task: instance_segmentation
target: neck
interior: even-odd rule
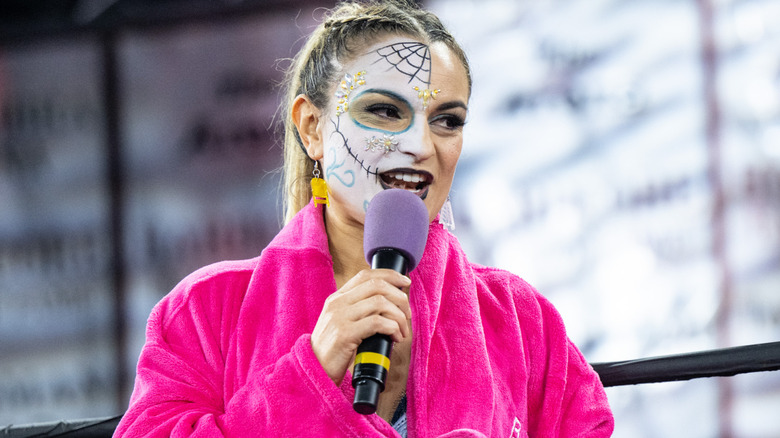
[[[339,219],[337,215],[326,209],[325,214],[325,225],[328,238],[329,249],[333,263],[335,280],[338,288],[360,271],[369,267],[368,263],[365,260],[363,250],[363,233],[364,229],[362,224],[351,222],[345,222]]]

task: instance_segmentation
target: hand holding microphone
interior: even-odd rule
[[[411,314],[407,295],[400,289],[410,285],[409,279],[396,272],[385,270],[371,270],[367,269],[360,272],[327,298],[318,320],[312,332],[312,347],[317,358],[327,374],[336,385],[340,385],[357,348],[364,339],[378,332],[388,334],[396,342],[400,342],[412,333],[408,325]]]
[[[365,224],[364,241],[364,254],[374,268],[361,271],[328,297],[312,333],[312,346],[315,354],[328,375],[339,386],[356,352],[384,354],[385,360],[371,354],[365,354],[356,359],[356,373],[362,377],[353,381],[358,399],[353,404],[358,412],[369,414],[375,412],[378,394],[383,390],[388,370],[380,364],[388,365],[392,341],[399,342],[412,334],[408,325],[411,318],[408,297],[401,289],[410,285],[410,280],[404,275],[414,268],[421,257],[427,240],[428,214],[423,201],[413,194],[399,189],[389,189],[375,196],[368,208]],[[367,344],[363,341],[380,332],[388,342],[380,341],[381,346]],[[374,383],[364,383],[364,379],[370,380]],[[364,396],[367,388],[370,395]]]
[[[364,254],[373,269],[391,269],[403,275],[414,269],[422,256],[427,239],[428,225],[428,212],[422,200],[412,193],[399,189],[390,189],[379,193],[372,200],[367,209],[364,227]],[[354,409],[361,414],[373,414],[376,410],[379,394],[383,391],[389,370],[392,341],[389,336],[382,334],[375,334],[363,340],[357,350],[353,374],[352,385],[355,389]]]

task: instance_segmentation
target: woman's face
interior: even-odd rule
[[[389,188],[403,188],[422,197],[429,212],[429,219],[433,220],[447,199],[462,146],[462,132],[467,112],[469,93],[466,71],[457,57],[442,43],[426,45],[407,37],[393,36],[369,47],[361,54],[344,65],[333,90],[330,106],[323,111],[323,160],[323,175],[328,185],[330,200],[329,213],[334,213],[342,219],[363,223],[367,206],[376,193]]]

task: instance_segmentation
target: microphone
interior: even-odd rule
[[[366,212],[364,228],[364,254],[373,269],[385,268],[394,270],[405,275],[416,267],[423,254],[428,235],[428,212],[423,201],[417,195],[402,189],[388,189],[377,194],[370,202]],[[389,336],[381,334],[375,334],[363,340],[357,350],[352,381],[355,392],[353,407],[357,412],[366,415],[373,414],[376,410],[379,395],[384,389],[387,376],[389,371],[392,342]]]

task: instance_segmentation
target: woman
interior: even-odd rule
[[[401,0],[339,5],[313,34],[290,68],[285,115],[286,226],[257,259],[211,265],[189,276],[155,307],[150,318],[130,407],[117,430],[117,435],[186,436],[474,436],[610,436],[613,426],[612,416],[598,377],[567,338],[560,317],[549,303],[518,277],[506,272],[469,263],[454,237],[436,220],[446,203],[462,145],[462,134],[472,84],[465,54],[435,16]],[[424,202],[431,222],[424,256],[408,277],[386,269],[370,269],[363,256],[363,224],[366,208],[374,195],[389,188],[401,188],[417,194]],[[377,332],[394,339],[389,378],[374,415],[360,415],[352,407],[351,367],[359,342]]]

